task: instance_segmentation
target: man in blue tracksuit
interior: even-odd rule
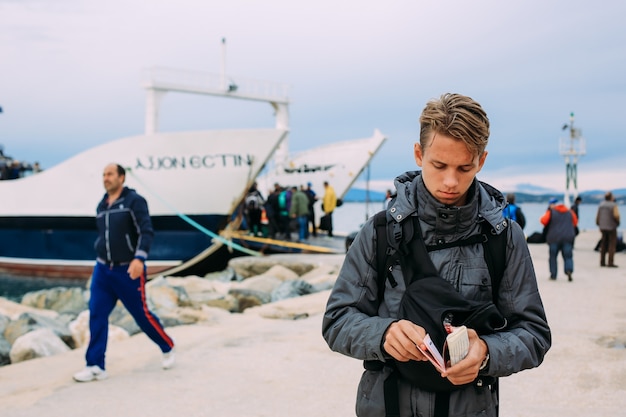
[[[89,325],[91,337],[86,354],[86,367],[74,375],[74,379],[79,382],[87,382],[106,378],[105,357],[108,335],[108,319],[118,300],[122,302],[144,333],[157,344],[163,353],[163,368],[167,369],[174,365],[174,342],[165,332],[157,316],[148,309],[145,290],[146,278],[145,261],[148,255],[154,234],[146,200],[132,189],[124,186],[125,176],[125,169],[117,164],[109,164],[104,168],[103,182],[106,193],[97,208],[96,220],[98,231],[98,237],[95,243],[97,258],[91,281],[91,295],[89,303],[90,317]]]

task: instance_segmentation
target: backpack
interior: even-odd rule
[[[383,299],[386,278],[390,280],[390,284],[394,287],[398,284],[390,273],[394,264],[402,259],[400,255],[407,255],[407,244],[414,239],[423,242],[419,225],[419,220],[418,216],[411,216],[400,224],[387,219],[387,213],[384,209],[375,215],[374,222],[377,240],[376,257],[378,275],[377,279],[379,300]],[[506,234],[495,235],[491,232],[489,223],[484,222],[481,233],[462,240],[436,245],[426,246],[427,252],[458,246],[463,246],[478,243],[483,243],[485,260],[492,280],[492,299],[495,299],[499,291],[499,285],[504,273],[506,254]],[[407,283],[412,281],[411,272],[405,267],[402,269],[404,278]],[[393,236],[394,242],[391,246],[389,236]],[[393,228],[390,235],[388,229]],[[382,275],[381,271],[386,271]]]
[[[484,221],[481,233],[458,241],[426,246],[423,241],[418,217],[414,215],[398,224],[388,217],[385,210],[375,214],[374,224],[377,238],[376,258],[378,274],[377,279],[379,300],[383,300],[386,279],[393,288],[397,283],[391,273],[395,264],[399,262],[407,288],[399,310],[398,318],[405,318],[423,326],[441,351],[446,335],[443,325],[444,318],[452,318],[452,326],[466,325],[476,330],[478,334],[488,334],[506,327],[506,320],[500,313],[493,302],[480,302],[465,299],[450,283],[440,278],[428,253],[439,249],[482,243],[484,251],[485,260],[492,278],[492,300],[496,299],[505,267],[506,253],[506,233],[492,234],[490,225]],[[432,364],[418,361],[401,362],[393,361],[393,370],[384,385],[386,411],[388,416],[399,415],[397,380],[401,377],[421,388],[437,393],[435,397],[435,415],[447,415],[450,391],[464,387],[454,385],[441,377]],[[497,378],[479,376],[480,383],[497,391]],[[365,369],[382,369],[382,363],[377,361],[365,361]]]
[[[509,219],[518,223],[523,230],[526,223],[524,214],[522,212],[520,207],[515,204],[508,204],[503,210],[503,214],[505,218]]]
[[[508,204],[503,210],[503,214],[505,218],[515,221],[517,221],[516,213],[517,211],[517,206],[514,204]]]
[[[246,208],[254,210],[259,209],[260,209],[263,203],[262,199],[260,197],[257,193],[251,193],[246,197],[245,202]]]
[[[287,199],[287,191],[282,191],[278,196],[278,202],[279,214],[283,216],[287,216],[288,214]]]

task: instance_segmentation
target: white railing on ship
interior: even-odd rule
[[[222,94],[230,94],[238,96],[248,96],[271,101],[288,102],[290,86],[286,84],[240,77],[226,76],[222,74],[218,74],[199,71],[175,69],[171,68],[158,67],[145,70],[143,87],[161,89],[181,89],[189,91],[196,90],[200,93],[210,91]]]

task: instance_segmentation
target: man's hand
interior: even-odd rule
[[[142,260],[138,259],[133,259],[129,265],[127,272],[132,280],[139,278],[143,273],[144,271],[144,264]]]
[[[410,360],[425,361],[428,359],[418,350],[417,345],[422,344],[425,334],[425,330],[421,327],[407,320],[401,320],[391,324],[385,333],[383,347],[385,351],[395,359],[402,362],[406,362]]]
[[[478,375],[480,366],[485,359],[488,352],[488,348],[486,343],[478,337],[476,331],[472,329],[468,329],[469,347],[467,356],[462,360],[442,373],[442,377],[447,377],[453,384],[458,385],[466,384],[472,382]]]

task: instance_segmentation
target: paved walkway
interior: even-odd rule
[[[137,335],[127,340],[111,344],[108,354],[109,380],[81,384],[72,382],[71,375],[83,366],[83,349],[52,357],[38,359],[0,368],[0,408],[2,416],[21,417],[61,416],[66,417],[152,416],[288,417],[353,416],[356,386],[361,372],[360,362],[329,351],[321,336],[321,313],[296,321],[264,319],[254,314],[229,315],[217,314],[214,321],[205,325],[185,326],[167,329],[177,341],[178,359],[176,367],[167,371],[161,370],[159,350],[143,335]],[[589,232],[580,235],[576,242],[574,282],[568,283],[561,271],[557,281],[548,281],[547,245],[530,245],[540,289],[553,333],[553,346],[541,367],[502,379],[501,388],[501,417],[539,417],[626,416],[626,254],[617,254],[616,261],[622,268],[615,269],[599,268],[599,253],[592,251],[600,234]],[[327,293],[318,293],[308,300],[323,310]],[[606,347],[612,343],[622,348]]]

